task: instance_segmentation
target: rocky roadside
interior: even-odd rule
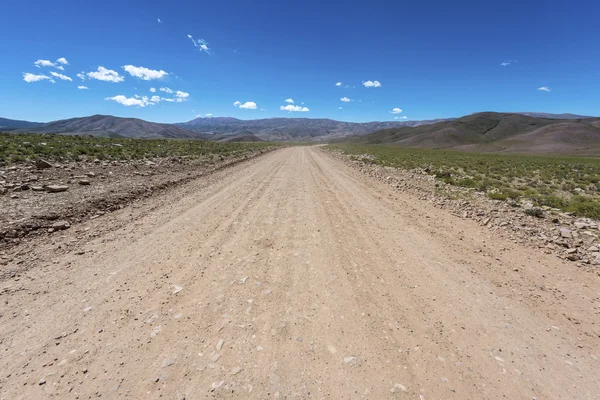
[[[188,159],[184,157],[176,157],[128,161],[103,161],[97,160],[58,164],[42,160],[0,169],[0,265],[5,265],[13,259],[6,251],[29,237],[54,234],[82,221],[96,218],[108,212],[120,209],[135,200],[153,195],[175,185],[181,184],[214,171],[260,155],[276,148],[274,147],[225,158],[219,155],[203,159]]]
[[[406,170],[379,166],[372,163],[370,155],[352,156],[336,151],[327,151],[364,174],[384,182],[400,191],[416,197],[419,201],[426,201],[438,208],[447,210],[461,219],[473,219],[493,232],[516,242],[533,246],[544,252],[572,262],[579,267],[600,275],[600,222],[586,218],[579,218],[570,213],[548,207],[535,208],[532,203],[525,200],[513,203],[490,199],[483,193],[470,189],[456,187],[439,181],[422,169]]]

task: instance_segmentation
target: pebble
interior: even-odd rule
[[[170,359],[165,359],[162,363],[162,368],[165,368],[170,366],[174,364],[175,362],[174,360]]]
[[[217,344],[216,347],[217,350],[221,350],[222,347],[224,343],[224,340],[222,339],[220,339]]]
[[[213,382],[212,384],[212,388],[213,390],[221,387],[224,383],[224,381],[219,381],[221,382]]]
[[[266,289],[265,291],[264,289],[264,294],[266,295],[270,295],[272,293],[271,289]]]
[[[394,393],[399,389],[405,392],[407,391],[407,388],[403,385],[397,382],[391,390],[392,393]]]
[[[45,187],[45,190],[50,193],[57,193],[67,191],[69,187],[65,185],[49,185]]]
[[[172,293],[175,294],[176,294],[182,291],[183,289],[183,287],[177,285],[173,285],[173,289]]]
[[[39,385],[43,385],[46,384],[46,380],[47,379],[43,378],[39,381]]]
[[[349,356],[344,358],[344,363],[348,364],[349,363],[354,363],[356,361],[356,357],[352,356]]]
[[[337,353],[337,349],[333,346],[332,345],[328,345],[327,348],[330,353],[333,354]]]

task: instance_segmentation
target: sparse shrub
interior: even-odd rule
[[[544,218],[544,212],[542,209],[534,207],[535,208],[528,209],[524,211],[525,214],[531,216],[538,218]]]

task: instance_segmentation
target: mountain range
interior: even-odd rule
[[[367,144],[389,144],[404,147],[450,149],[468,151],[508,153],[589,155],[600,155],[600,118],[558,119],[532,117],[526,114],[484,112],[430,125],[411,128],[397,128],[381,130],[371,134],[346,138],[345,141]]]
[[[100,115],[42,123],[11,120],[0,118],[0,131],[54,134],[89,135],[108,137],[147,138],[180,138],[219,141],[250,141],[347,142],[371,144],[389,144],[407,147],[442,148],[471,151],[546,154],[562,153],[567,154],[600,155],[600,118],[568,114],[555,114],[528,112],[515,113],[484,112],[469,115],[461,118],[420,121],[395,121],[356,123],[322,119],[296,118],[277,118],[253,120],[242,120],[227,117],[199,118],[184,123],[172,124],[155,123],[133,118],[124,118]]]

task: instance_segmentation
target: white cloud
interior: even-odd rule
[[[309,108],[305,107],[297,106],[289,104],[289,105],[284,106],[280,106],[280,110],[282,111],[295,112],[309,112],[310,110]]]
[[[341,105],[339,108],[338,106],[338,110],[342,110],[343,108]]]
[[[346,97],[342,97],[340,100],[340,101],[345,102],[347,103],[353,101],[350,98]]]
[[[54,82],[49,76],[42,74],[38,74],[38,75],[30,73],[24,73],[23,76],[23,80],[28,83],[36,82],[44,80],[49,80],[50,82]]]
[[[256,110],[257,108],[257,104],[254,102],[246,102],[246,103],[239,105],[240,110],[241,109]]]
[[[62,80],[72,81],[72,78],[69,77],[65,75],[52,71],[49,73],[53,76]]]
[[[376,87],[380,87],[382,86],[380,82],[378,81],[372,81],[368,80],[370,81],[363,82],[363,86],[367,88]]]
[[[165,92],[171,94],[175,92],[171,89],[167,87],[161,87],[159,90],[163,92]]]
[[[149,92],[155,93],[156,91],[157,90],[153,87],[152,86],[149,90],[151,91]]]
[[[65,57],[61,57],[56,60],[56,62],[52,62],[48,60],[44,60],[40,59],[34,62],[34,65],[39,68],[44,67],[52,67],[60,70],[64,70],[64,69],[63,65],[67,65],[69,64]]]
[[[395,120],[399,120],[398,119],[402,120],[406,120],[407,118],[408,117],[404,116],[399,117],[398,116],[394,117]]]
[[[289,98],[285,100],[285,102],[290,104],[294,104],[294,100],[290,98]]]
[[[540,87],[536,90],[540,91],[549,92],[552,90],[550,88],[546,86],[541,86],[543,87]]]
[[[169,74],[165,71],[161,70],[160,71],[156,70],[152,70],[144,67],[138,67],[131,65],[127,65],[122,68],[132,76],[139,78],[143,80],[147,80],[160,79]]]
[[[399,108],[393,108],[392,112],[391,110],[390,113],[394,114],[398,114],[402,113],[403,110]]]
[[[172,98],[161,98],[162,101],[173,102],[177,101],[176,100]]]
[[[88,78],[103,81],[117,83],[122,82],[126,79],[120,75],[116,71],[108,69],[100,65],[96,71],[90,72],[87,73]]]
[[[204,115],[206,116],[205,117],[209,118],[213,116],[213,114],[209,113]]]
[[[86,90],[89,88],[86,86],[81,85],[77,87],[78,89],[82,90]]]
[[[342,86],[342,82],[338,82],[334,85],[337,87],[341,87]]]
[[[162,23],[161,19],[159,18],[157,18],[158,23]]]
[[[83,81],[85,81],[85,74],[82,70],[82,72],[76,75],[79,78]]]
[[[503,62],[499,65],[506,67],[511,65],[512,64],[517,63],[517,60],[508,60]]]
[[[116,95],[118,96],[108,97],[104,100],[111,100],[123,105],[128,106],[134,106],[145,107],[151,105],[155,105],[161,100],[159,96],[152,96],[152,98],[148,98],[147,96],[143,96],[135,95],[129,98],[123,95]]]
[[[237,101],[232,104],[236,107],[241,105],[242,103],[238,101]]]
[[[200,39],[196,40],[189,34],[188,33],[188,38],[192,41],[195,47],[199,49],[199,51],[204,52],[209,55],[211,55],[211,50],[208,46],[209,43],[203,39]]]
[[[176,96],[178,98],[183,98],[181,99],[187,98],[189,97],[189,93],[181,91],[176,91],[175,97]]]

